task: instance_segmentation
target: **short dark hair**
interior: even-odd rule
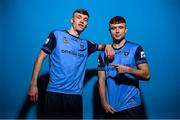
[[[109,22],[109,24],[123,23],[127,24],[126,23],[126,21],[124,17],[120,16],[116,16],[112,18],[111,18]]]
[[[88,15],[86,16],[90,17],[88,12],[87,11],[87,10],[80,8],[82,9],[77,9],[73,12],[73,16],[76,14],[74,13],[79,13],[84,15]]]

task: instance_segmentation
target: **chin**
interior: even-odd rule
[[[81,28],[77,30],[80,32],[84,31],[84,29],[86,28]]]
[[[77,33],[80,33],[84,30],[79,30],[80,29],[76,30],[79,32]]]
[[[114,38],[116,41],[120,41],[122,39],[120,38]]]

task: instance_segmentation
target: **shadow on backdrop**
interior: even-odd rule
[[[93,108],[93,118],[95,119],[99,119],[103,117],[102,114],[103,116],[103,108],[101,107],[101,103],[99,94],[98,85],[98,81],[96,81],[94,86],[93,89],[93,102],[92,100]],[[90,69],[86,70],[86,71],[84,83],[84,85],[86,85],[88,81],[92,79],[93,78],[91,77],[98,76],[98,73],[97,69]]]
[[[50,74],[46,73],[42,75],[38,78],[38,91],[39,89],[38,93],[39,91],[38,102],[36,103],[34,103],[30,101],[29,96],[27,96],[21,109],[18,116],[18,119],[23,119],[27,118],[27,116],[29,112],[29,111],[32,107],[33,105],[37,105],[37,118],[39,119],[46,118],[44,117],[45,113],[44,113],[45,97],[46,90],[49,80],[49,75]]]

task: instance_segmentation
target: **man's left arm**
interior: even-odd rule
[[[137,69],[133,68],[132,67],[120,64],[110,64],[110,65],[115,67],[119,73],[129,73],[136,77],[138,79],[144,80],[148,80],[150,79],[150,75],[149,68],[146,58],[143,48],[140,46],[139,46],[136,51],[135,55],[135,59],[137,67]]]
[[[148,63],[146,58],[145,53],[142,47],[140,45],[136,50],[135,54],[134,58],[135,56],[135,60],[137,67],[137,69],[131,68],[132,67],[127,67],[127,72],[133,75],[137,78],[143,80],[141,79],[145,80],[149,80],[150,79],[150,75]]]
[[[144,80],[149,80],[150,79],[150,75],[149,68],[147,63],[145,63],[137,65],[138,69],[134,69],[130,67],[126,66],[129,68],[127,68],[127,72],[135,76],[136,78]]]
[[[112,49],[112,45],[108,44],[97,44],[93,42],[89,41],[87,41],[88,43],[88,53],[89,55],[98,50],[98,51],[102,51],[105,50],[105,53],[108,58],[111,59],[114,57],[115,53],[113,47]]]
[[[136,77],[138,79],[145,80],[149,80],[150,78],[149,68],[147,63],[144,63],[137,65],[138,69],[135,69],[129,66],[127,66],[119,64],[114,64],[110,63],[112,64],[108,64],[115,67],[119,74],[120,73],[129,73]]]

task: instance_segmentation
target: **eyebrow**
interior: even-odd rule
[[[116,25],[114,26],[110,26],[113,27],[126,27],[123,25]]]

